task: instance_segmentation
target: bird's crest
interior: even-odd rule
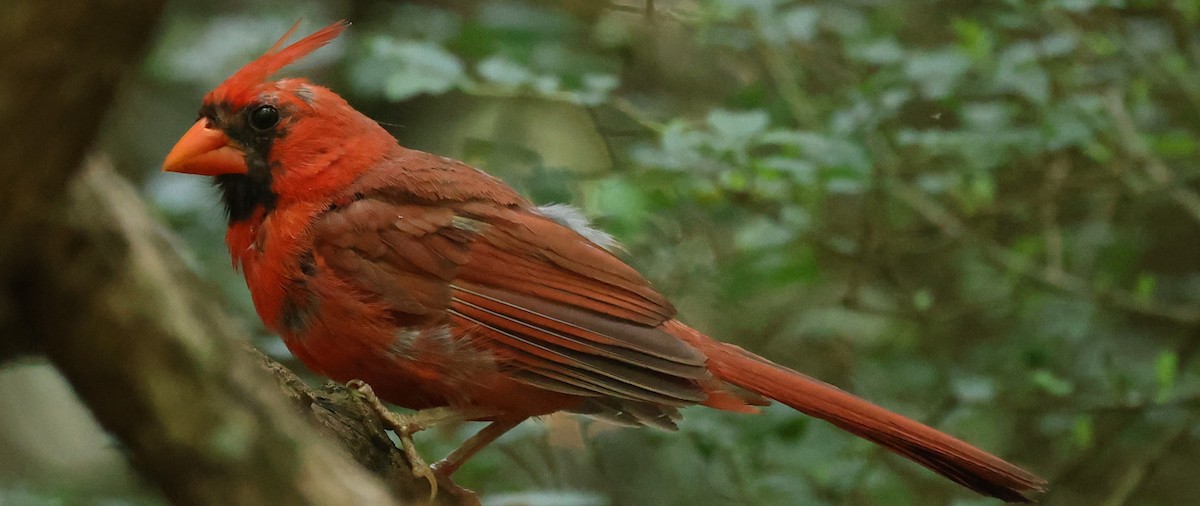
[[[288,65],[330,42],[349,26],[349,22],[345,20],[338,21],[300,40],[280,49],[283,44],[296,30],[300,24],[299,19],[278,41],[261,56],[241,68],[208,94],[205,102],[214,104],[222,102],[241,105],[251,102],[259,92],[259,88],[273,74]]]

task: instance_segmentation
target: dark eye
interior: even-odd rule
[[[275,126],[279,120],[279,115],[278,111],[274,106],[268,105],[262,105],[253,110],[249,116],[249,123],[252,128],[262,131],[267,130]]]

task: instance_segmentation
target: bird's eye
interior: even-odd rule
[[[278,111],[274,106],[268,105],[262,105],[253,110],[249,116],[249,123],[251,127],[257,130],[264,131],[273,127],[279,122],[279,115]]]

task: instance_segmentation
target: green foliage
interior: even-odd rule
[[[1195,456],[1195,431],[1170,444],[1196,416],[1195,343],[1200,316],[1200,200],[1194,178],[1200,174],[1200,7],[1191,1],[879,2],[710,0],[682,2],[588,4],[525,1],[374,6],[350,31],[340,72],[358,106],[375,117],[399,123],[398,136],[415,135],[511,181],[541,202],[572,201],[622,240],[633,263],[679,304],[683,318],[701,329],[968,438],[1060,481],[1046,504],[1181,504],[1200,492],[1195,483],[1166,483],[1156,462]],[[679,436],[633,431],[604,432],[575,452],[552,446],[541,429],[523,428],[464,468],[463,483],[487,492],[524,493],[530,504],[990,504],[830,428],[774,406],[757,418],[689,409]],[[226,268],[204,193],[155,182],[149,186],[171,221],[196,242],[206,273]],[[153,54],[153,78],[167,80],[191,33],[218,33],[221,21],[177,25]],[[552,145],[537,140],[566,124],[568,141]],[[226,40],[219,54],[242,54],[242,42]],[[552,489],[583,491],[577,496],[548,495]],[[430,453],[452,447],[438,438]]]
[[[380,26],[381,33],[368,37],[363,53],[356,53],[350,77],[361,93],[378,94],[389,100],[398,101],[424,94],[440,94],[455,88],[479,94],[530,94],[556,97],[586,105],[602,104],[620,81],[608,71],[616,65],[597,51],[577,43],[586,37],[586,27],[565,13],[553,9],[509,2],[489,2],[479,6],[475,15],[465,19],[457,13],[425,6],[409,5],[397,7],[389,17],[393,22]]]

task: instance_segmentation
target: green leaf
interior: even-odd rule
[[[995,42],[993,31],[985,28],[978,22],[961,18],[953,19],[952,27],[957,34],[965,51],[974,59],[979,60],[990,56],[994,48]]]
[[[449,41],[458,35],[461,29],[462,21],[458,14],[449,10],[428,6],[407,3],[399,6],[392,14],[391,21],[388,26],[388,33],[397,37],[443,43]]]
[[[436,94],[443,93],[460,85],[465,81],[465,69],[458,57],[436,44],[428,42],[412,41],[392,41],[380,38],[375,40],[372,49],[375,54],[396,69],[388,75],[382,89],[384,97],[395,102],[426,93]]]
[[[857,44],[850,46],[849,51],[850,56],[864,63],[879,65],[884,65],[893,64],[901,61],[905,55],[905,50],[894,38],[887,38],[875,39],[865,43]]]
[[[1056,397],[1064,397],[1074,392],[1074,385],[1067,380],[1046,369],[1037,369],[1031,375],[1031,379],[1033,383],[1045,392]]]
[[[704,160],[704,156],[700,152],[701,147],[710,143],[711,136],[707,133],[695,131],[687,122],[675,120],[668,123],[662,133],[656,147],[642,145],[635,148],[632,153],[636,162],[648,166],[679,170],[695,170],[699,168]]]
[[[589,215],[600,217],[611,218],[606,222],[610,224],[611,232],[620,237],[632,236],[645,227],[649,204],[646,195],[629,181],[616,177],[603,180],[589,187],[585,198],[585,209]]]
[[[1095,133],[1085,112],[1073,107],[1052,107],[1046,114],[1045,123],[1045,139],[1046,149],[1057,150],[1073,147],[1082,146],[1091,142],[1095,137]]]
[[[955,377],[952,383],[954,392],[957,398],[965,403],[986,403],[990,402],[995,398],[997,389],[996,380],[990,377],[980,376]]]
[[[795,231],[776,220],[764,217],[760,217],[739,228],[735,240],[735,244],[739,249],[748,251],[757,250],[769,250],[782,247],[795,238]]]
[[[1154,369],[1157,386],[1155,397],[1156,402],[1164,402],[1168,400],[1177,383],[1179,371],[1179,356],[1174,350],[1166,350],[1161,352],[1155,361]]]
[[[929,289],[924,288],[914,291],[912,297],[912,302],[913,308],[923,313],[933,307],[934,301],[934,295]]]
[[[1134,299],[1141,303],[1149,303],[1153,301],[1156,283],[1155,278],[1149,274],[1143,274],[1137,277],[1136,285],[1133,292]]]
[[[784,12],[781,17],[781,21],[786,30],[788,37],[792,40],[806,42],[813,40],[817,33],[817,23],[820,18],[820,12],[816,7],[797,7]]]
[[[1167,132],[1162,135],[1153,137],[1151,141],[1153,151],[1158,154],[1166,158],[1190,158],[1194,156],[1197,151],[1197,141],[1193,134],[1183,131]]]
[[[769,118],[766,112],[760,110],[744,111],[732,111],[721,109],[717,109],[710,112],[705,120],[715,135],[714,144],[727,149],[741,149],[747,145],[751,139],[765,131],[769,124]]]
[[[480,62],[477,66],[477,71],[481,77],[488,81],[506,86],[517,87],[530,83],[533,79],[532,73],[524,66],[502,56],[492,56]]]
[[[814,161],[824,169],[844,169],[856,174],[855,178],[860,178],[870,171],[872,163],[862,145],[856,140],[814,132],[777,130],[765,135],[762,140],[766,143],[791,145],[799,148],[803,156]]]
[[[760,159],[759,163],[766,168],[779,171],[789,175],[797,182],[803,184],[811,184],[817,182],[817,170],[815,165],[811,162],[806,160],[789,157],[776,156]]]
[[[1113,158],[1113,152],[1108,146],[1101,142],[1096,141],[1092,141],[1086,143],[1083,147],[1083,152],[1092,160],[1098,163],[1104,164],[1110,162]]]
[[[1005,48],[1000,54],[994,75],[994,85],[998,91],[1012,91],[1024,96],[1036,104],[1044,104],[1048,102],[1050,95],[1050,78],[1038,60],[1040,50],[1033,42],[1019,42]]]
[[[1011,124],[1016,111],[1009,103],[998,101],[989,101],[987,102],[974,102],[963,105],[960,115],[964,123],[969,129],[993,132],[1008,128]]]
[[[1094,442],[1094,420],[1091,415],[1081,414],[1076,416],[1071,429],[1072,442],[1079,448],[1084,449],[1090,448]]]
[[[941,50],[913,53],[905,61],[905,75],[918,85],[918,89],[925,98],[933,100],[944,98],[955,90],[959,82],[969,69],[971,65],[971,61],[963,52],[956,48],[949,48]]]
[[[510,1],[494,1],[481,3],[477,19],[480,24],[495,30],[518,34],[534,34],[544,37],[564,36],[577,28],[577,22],[560,10],[542,7],[536,5]]]
[[[619,86],[620,81],[617,75],[596,73],[588,73],[583,76],[583,89],[575,94],[576,98],[581,104],[591,106],[599,105],[605,103],[608,99],[608,95]]]
[[[991,206],[995,202],[996,185],[990,174],[986,173],[973,174],[965,179],[966,185],[957,195],[961,206],[966,214],[973,215]]]

